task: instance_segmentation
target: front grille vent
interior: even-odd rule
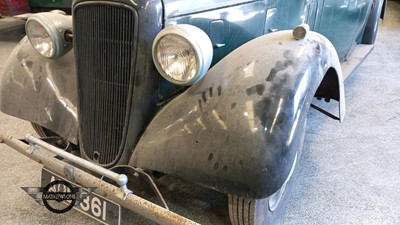
[[[135,43],[135,26],[137,19],[136,10],[123,4],[100,2],[95,3],[82,3],[77,5],[74,10],[74,40],[78,80],[79,98],[80,145],[87,157],[92,160],[105,166],[110,166],[116,162],[121,154],[124,145],[126,128],[128,122],[127,115],[129,109],[134,77]]]

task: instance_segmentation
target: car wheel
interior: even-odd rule
[[[291,186],[290,183],[294,171],[297,164],[297,154],[296,154],[291,170],[288,177],[284,183],[275,193],[268,197],[263,199],[254,199],[244,198],[232,195],[229,195],[229,199],[228,203],[229,207],[229,214],[232,225],[265,225],[276,224],[276,220],[281,217],[284,211],[288,198]]]

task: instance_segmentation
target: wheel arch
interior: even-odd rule
[[[320,98],[324,98],[333,99],[339,101],[340,99],[340,86],[338,77],[338,73],[334,67],[330,67],[325,74],[317,90],[316,89],[315,97]]]

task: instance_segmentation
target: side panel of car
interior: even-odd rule
[[[290,29],[302,23],[308,23],[312,29],[327,37],[334,45],[342,62],[352,47],[356,44],[354,40],[358,37],[363,30],[372,5],[372,0],[300,0],[281,0],[247,1],[226,1],[207,1],[199,3],[195,3],[190,7],[185,7],[175,10],[174,6],[188,4],[182,1],[165,1],[165,8],[166,26],[171,24],[184,23],[191,24],[199,27],[209,34],[212,39],[214,46],[224,46],[215,49],[214,63],[218,61],[224,56],[235,48],[257,36],[277,30],[285,30]],[[224,36],[215,36],[213,29],[220,31],[223,30]],[[265,23],[264,29],[260,29],[260,23]],[[239,36],[235,35],[239,29],[241,31]],[[261,21],[263,17],[265,21]]]
[[[324,0],[324,5],[322,11],[321,21],[317,30],[320,33],[327,37],[334,45],[338,53],[340,60],[343,61],[351,49],[357,44],[355,40],[362,32],[365,26],[367,17],[368,17],[372,3],[372,0]]]
[[[213,65],[220,60],[234,49],[252,39],[261,35],[281,30],[286,30],[291,29],[300,24],[305,23],[309,24],[311,30],[321,33],[329,39],[333,44],[338,53],[340,60],[343,61],[357,43],[357,37],[361,35],[365,26],[367,17],[373,0],[353,0],[349,1],[319,0],[281,0],[247,1],[231,1],[229,5],[227,0],[222,2],[216,1],[208,1],[196,3],[190,7],[189,6],[174,10],[174,6],[181,5],[187,5],[186,1],[166,1],[165,2],[165,26],[184,23],[185,24],[191,24],[200,28],[208,34],[211,39],[214,46],[214,50]],[[169,98],[184,88],[172,85],[161,78],[159,99],[162,101]]]

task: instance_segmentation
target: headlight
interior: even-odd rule
[[[55,58],[63,55],[67,53],[72,47],[72,43],[66,40],[66,34],[72,31],[72,17],[56,13],[47,12],[45,13],[41,13],[35,14],[28,19],[25,26],[26,33],[30,42],[35,49],[42,55],[47,58]]]
[[[209,68],[213,57],[213,50],[211,41],[205,32],[195,26],[189,25],[174,25],[164,29],[157,35],[153,44],[153,58],[156,68],[163,77],[174,84],[185,86],[190,85],[201,79],[205,74]]]

